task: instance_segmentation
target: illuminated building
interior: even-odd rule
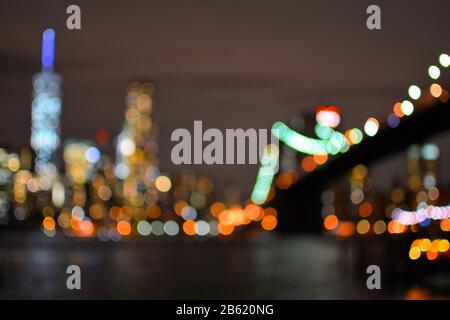
[[[68,179],[68,188],[64,185],[63,181],[57,181],[53,184],[52,193],[52,202],[55,207],[62,208],[57,220],[57,223],[62,227],[65,234],[69,236],[89,237],[94,235],[94,224],[91,219],[92,216],[97,220],[104,218],[104,208],[97,204],[98,197],[92,193],[103,182],[95,179],[98,168],[97,165],[101,158],[100,152],[91,141],[78,141],[72,140],[65,143],[64,148],[64,155],[65,169]],[[53,229],[56,222],[49,222],[50,230],[46,226],[47,215],[43,223],[43,230],[47,235],[52,236]],[[95,184],[95,187],[91,186]]]
[[[97,162],[99,157],[95,155],[95,159],[90,158],[91,150],[95,150],[91,143],[86,141],[72,141],[67,142],[64,147],[64,158],[66,170],[67,174],[73,184],[83,184],[87,181],[91,174],[93,167],[93,163]],[[94,151],[96,154],[98,153]]]
[[[351,211],[356,219],[356,230],[358,234],[365,235],[372,232],[377,218],[378,213],[375,209],[375,193],[373,189],[373,183],[369,176],[368,168],[363,165],[357,165],[352,171],[350,177],[350,187],[351,191],[350,195]],[[381,219],[379,223],[384,223]]]
[[[133,208],[135,217],[139,220],[145,218],[145,209],[150,212],[159,200],[163,200],[167,198],[167,193],[171,190],[172,184],[170,178],[160,173],[158,166],[157,152],[156,129],[152,119],[154,86],[150,83],[134,82],[129,85],[126,98],[125,123],[122,131],[118,137],[116,143],[116,161],[115,174],[122,182],[122,186],[121,195],[125,203]]]
[[[61,83],[61,79],[59,75],[53,72],[55,41],[55,31],[52,29],[48,29],[43,32],[42,53],[42,71],[34,76],[32,81],[33,85],[32,119],[31,136],[31,145],[35,152],[37,157],[36,162],[36,171],[41,174],[47,174],[55,171],[55,167],[52,164],[52,157],[60,143],[59,131],[60,127],[61,99],[61,94],[60,89]]]
[[[8,213],[10,209],[10,199],[11,189],[13,181],[13,174],[20,169],[20,163],[19,159],[17,155],[9,152],[4,149],[0,149],[0,224],[7,224],[9,221]]]
[[[437,161],[439,157],[439,149],[437,145],[430,143],[422,145],[414,145],[409,148],[407,154],[408,185],[410,193],[410,200],[408,204],[414,210],[419,204],[435,204],[437,199],[439,198],[439,190],[437,187]]]
[[[324,230],[332,233],[339,237],[348,237],[357,234],[362,236],[385,233],[386,225],[382,217],[375,207],[375,192],[372,186],[372,182],[368,174],[368,168],[361,164],[356,166],[350,171],[346,185],[342,183],[338,182],[333,183],[321,195],[323,224]]]
[[[413,231],[417,231],[421,228],[426,230],[424,231],[431,236],[435,236],[435,231],[440,224],[440,230],[445,231],[449,215],[447,203],[442,202],[443,198],[441,194],[444,190],[438,188],[437,179],[437,161],[439,157],[439,150],[438,146],[432,143],[427,143],[423,145],[412,145],[407,152],[408,190],[405,196],[405,200],[406,206],[397,205],[392,211],[392,223],[397,223],[403,228],[409,227]],[[411,245],[410,258],[415,261],[420,255],[415,254],[415,246]],[[427,258],[432,261],[438,257],[428,254]],[[405,207],[410,209],[404,209]]]
[[[408,186],[411,193],[415,196],[420,190],[422,185],[420,159],[420,148],[418,145],[414,145],[408,148],[407,155],[407,159],[408,181]],[[414,203],[410,203],[410,205],[414,205]]]
[[[92,178],[94,168],[94,164],[100,159],[99,151],[90,142],[84,141],[68,141],[64,147],[64,155],[65,169],[72,185],[72,201],[73,205],[83,207],[86,203],[86,194],[85,183]]]

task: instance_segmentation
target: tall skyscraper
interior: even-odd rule
[[[52,163],[52,157],[60,143],[59,131],[60,127],[61,101],[61,77],[53,71],[55,44],[55,31],[52,29],[48,29],[43,32],[42,53],[42,71],[33,77],[32,127],[31,130],[31,145],[35,152],[37,157],[36,162],[36,171],[41,174],[46,174],[50,171],[54,171],[55,167]]]
[[[126,100],[125,123],[122,131],[117,140],[117,158],[116,175],[124,181],[123,194],[128,203],[136,207],[141,207],[145,204],[152,204],[157,202],[159,198],[156,180],[159,175],[157,153],[156,131],[152,119],[152,111],[153,103],[152,96],[155,89],[151,83],[134,82],[129,85]]]

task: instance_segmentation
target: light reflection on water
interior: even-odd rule
[[[416,299],[449,298],[444,293],[437,294],[426,288],[414,286],[409,289],[391,289],[384,286],[382,290],[369,291],[365,286],[366,279],[355,276],[355,267],[351,268],[351,259],[337,242],[318,236],[286,236],[267,234],[254,238],[223,242],[219,241],[153,240],[139,238],[118,243],[71,239],[63,237],[47,238],[39,232],[2,233],[0,298],[90,298],[147,298],[151,299],[188,298],[207,298],[300,299]],[[66,267],[71,264],[80,265],[82,272],[82,291],[70,291],[66,289]],[[436,281],[449,287],[444,278]]]

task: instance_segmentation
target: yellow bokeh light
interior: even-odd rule
[[[360,234],[364,234],[368,233],[370,229],[370,225],[369,221],[364,219],[364,220],[359,221],[356,227],[357,232]]]
[[[383,220],[379,220],[377,221],[376,221],[373,227],[374,233],[378,235],[383,234],[386,230],[386,224]]]
[[[426,252],[430,250],[431,248],[431,241],[428,239],[422,239],[420,243],[420,249],[422,252]]]
[[[412,247],[409,252],[409,256],[411,260],[416,260],[420,258],[421,254],[421,250],[417,247]]]
[[[166,176],[162,175],[156,179],[155,184],[156,188],[161,192],[167,192],[171,189],[172,185],[170,178]]]
[[[19,159],[15,157],[11,157],[8,161],[8,168],[13,172],[17,172],[20,168],[20,163]]]
[[[450,244],[448,240],[446,239],[442,239],[444,240],[440,240],[438,246],[438,251],[443,253],[447,252],[450,248]]]

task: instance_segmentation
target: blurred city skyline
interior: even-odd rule
[[[196,2],[135,0],[131,1],[0,0],[0,247],[0,298],[90,298],[108,298],[359,299],[449,299],[450,219],[450,82],[449,1],[379,1],[382,30],[369,30],[367,8],[374,4],[367,1],[248,1],[237,3],[214,0]],[[75,3],[81,10],[81,30],[68,30],[66,9]],[[82,291],[69,291],[67,265],[82,270]],[[378,285],[370,286],[371,269]]]
[[[448,51],[449,45],[442,38],[450,29],[445,17],[450,5],[444,1],[433,2],[433,6],[424,6],[424,1],[411,2],[403,1],[378,3],[382,9],[382,30],[372,33],[365,28],[365,10],[368,4],[363,1],[354,1],[347,5],[322,1],[302,3],[288,1],[276,6],[269,2],[251,1],[235,6],[218,1],[200,2],[194,6],[181,2],[177,3],[177,10],[161,1],[135,1],[128,3],[100,1],[77,1],[82,11],[82,30],[70,31],[65,27],[67,1],[53,2],[4,1],[0,5],[1,25],[0,62],[0,103],[7,116],[0,119],[0,141],[17,148],[30,142],[31,77],[40,70],[41,32],[51,26],[56,30],[56,70],[63,78],[63,95],[61,127],[62,138],[93,139],[97,129],[106,128],[112,139],[120,132],[125,106],[126,85],[133,80],[151,80],[155,85],[155,121],[159,128],[159,156],[162,169],[169,171],[198,170],[214,177],[220,185],[237,184],[248,193],[256,176],[257,166],[174,166],[170,160],[170,133],[177,128],[193,129],[193,120],[203,120],[206,128],[269,128],[276,120],[287,120],[304,112],[312,112],[319,104],[335,104],[343,110],[343,128],[360,127],[369,116],[386,117],[393,104],[406,96],[408,86],[413,83],[420,85],[427,83],[426,69],[439,53]],[[376,166],[373,174],[390,172],[394,174],[405,161],[401,155],[392,160],[396,165]],[[450,155],[441,146],[441,163],[449,163]],[[445,146],[449,137],[436,141]],[[385,179],[375,179],[375,183],[386,183]]]

